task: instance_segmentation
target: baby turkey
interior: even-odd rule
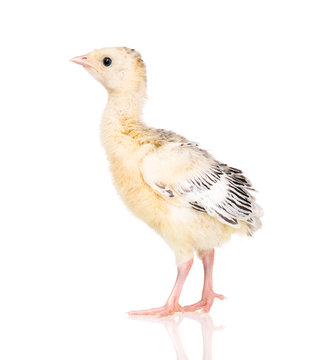
[[[225,296],[214,293],[212,285],[212,274],[214,258],[214,249],[230,239],[233,233],[252,235],[261,225],[260,219],[261,210],[250,193],[252,185],[240,170],[228,166],[216,160],[206,151],[200,148],[197,143],[188,140],[182,136],[167,130],[150,128],[141,121],[142,110],[146,95],[146,72],[144,63],[136,50],[123,47],[112,47],[93,51],[85,55],[73,58],[72,61],[83,66],[89,73],[105,87],[109,95],[107,105],[103,114],[101,125],[101,138],[107,153],[116,188],[121,197],[132,212],[158,232],[175,253],[177,265],[177,278],[172,291],[165,305],[159,308],[129,312],[130,315],[152,315],[167,316],[176,312],[201,310],[208,313],[215,298],[223,299]],[[179,299],[183,286],[193,262],[194,250],[200,256],[204,267],[204,283],[201,300],[195,304],[183,307],[179,306]]]

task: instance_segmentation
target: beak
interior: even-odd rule
[[[88,58],[88,54],[84,55],[75,57],[70,60],[71,61],[77,64],[79,64],[86,68],[91,68],[98,72],[98,70],[94,65],[89,62]]]

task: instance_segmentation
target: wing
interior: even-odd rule
[[[242,220],[254,226],[258,215],[258,205],[256,205],[254,197],[248,192],[254,189],[247,178],[243,175],[242,171],[228,166],[215,160],[209,153],[204,150],[200,149],[196,143],[171,143],[163,146],[153,153],[149,155],[143,160],[141,168],[142,175],[146,183],[165,198],[169,198],[169,201],[178,202],[185,206],[189,206],[196,211],[207,213],[208,215],[217,217],[221,222],[234,227],[239,227],[239,221]]]

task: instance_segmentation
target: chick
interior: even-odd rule
[[[159,233],[174,252],[177,265],[177,276],[175,284],[165,305],[159,308],[129,312],[130,315],[150,315],[167,316],[176,312],[201,310],[205,312],[209,312],[215,298],[224,299],[223,295],[213,292],[212,277],[214,258],[214,248],[218,247],[229,240],[234,233],[252,235],[260,226],[261,208],[257,205],[251,192],[253,188],[250,182],[241,171],[216,160],[206,151],[184,137],[168,130],[150,128],[141,121],[142,111],[146,95],[146,70],[140,54],[136,50],[123,47],[112,47],[93,51],[85,55],[73,58],[72,61],[83,66],[89,73],[105,87],[109,95],[107,105],[102,116],[101,129],[101,138],[108,157],[116,189],[123,200],[132,212]],[[185,281],[192,265],[194,252],[201,258],[204,268],[204,282],[201,300],[193,305],[181,307],[178,302]]]

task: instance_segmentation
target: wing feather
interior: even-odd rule
[[[251,183],[243,174],[241,170],[231,167],[216,160],[207,152],[199,148],[197,144],[193,143],[171,143],[171,145],[165,145],[144,159],[141,169],[144,180],[161,195],[168,198],[179,198],[184,206],[190,206],[193,210],[217,217],[221,222],[234,227],[240,227],[239,221],[241,220],[254,226],[259,212],[259,208],[250,192],[254,190]]]

